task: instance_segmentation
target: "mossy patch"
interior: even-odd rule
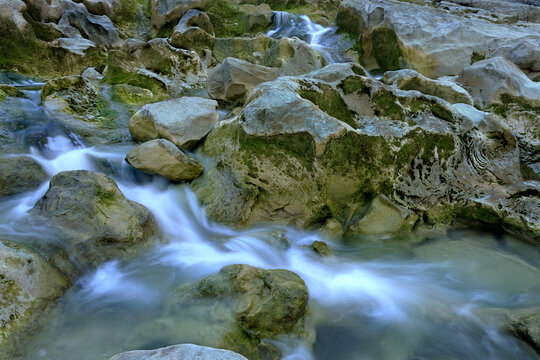
[[[536,173],[533,169],[526,164],[522,162],[520,164],[520,169],[522,177],[524,181],[533,180],[540,181],[540,175]]]
[[[452,123],[455,121],[454,117],[451,111],[440,104],[434,100],[427,99],[423,98],[415,98],[410,105],[410,110],[415,113],[423,112],[428,109],[433,115],[439,118]]]
[[[348,95],[353,93],[368,94],[370,93],[371,87],[367,83],[366,79],[359,76],[350,76],[345,79],[340,83],[338,87],[341,88],[345,95]]]
[[[356,129],[356,124],[354,114],[350,110],[337,90],[326,84],[317,84],[318,90],[313,90],[313,86],[309,84],[301,84],[301,89],[297,92],[301,97],[310,101],[319,107],[323,111],[332,116],[346,123]]]
[[[121,0],[122,5],[120,10],[111,17],[111,21],[120,29],[130,36],[135,35],[137,27],[140,22],[139,16],[143,16],[150,18],[149,14],[151,6],[150,1],[144,0]]]
[[[372,46],[372,55],[375,59],[381,70],[386,71],[399,69],[400,65],[399,61],[401,56],[401,52],[397,36],[395,32],[387,27],[378,27],[370,34],[370,38]]]
[[[374,94],[372,95],[372,99],[376,107],[376,114],[380,116],[384,116],[396,120],[405,120],[405,114],[403,109],[397,100],[397,98],[392,92],[382,88],[376,90]]]
[[[209,5],[205,8],[205,12],[207,13],[214,27],[215,36],[224,38],[229,37],[241,36],[247,33],[257,33],[266,30],[267,27],[263,26],[256,26],[250,27],[246,20],[245,14],[240,10],[239,6],[233,5],[226,1],[211,1]]]
[[[471,55],[470,65],[471,63],[471,65],[479,61],[485,60],[486,58],[484,54],[473,51]]]
[[[495,104],[490,105],[489,109],[499,116],[506,118],[509,112],[517,111],[524,112],[528,112],[532,113],[536,115],[540,115],[540,107],[534,106],[529,103],[525,100],[511,95],[506,93],[500,95],[500,99],[501,103]]]

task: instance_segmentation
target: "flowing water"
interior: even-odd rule
[[[147,176],[131,168],[123,159],[133,145],[86,146],[78,138],[61,127],[39,106],[39,91],[24,90],[28,98],[10,99],[1,105],[0,114],[7,123],[15,124],[11,130],[17,146],[42,164],[51,177],[62,171],[81,169],[105,172],[115,180],[127,198],[145,205],[156,217],[162,235],[158,244],[151,250],[128,262],[111,261],[82,276],[60,300],[44,327],[27,341],[19,360],[100,360],[122,351],[153,348],[186,342],[205,345],[209,336],[215,336],[216,314],[202,303],[200,312],[182,311],[169,318],[167,308],[172,292],[180,285],[215,273],[225,265],[242,263],[269,269],[281,268],[295,272],[307,283],[310,299],[309,319],[316,336],[311,342],[289,336],[273,342],[283,351],[284,359],[306,360],[313,359],[397,360],[538,359],[538,355],[526,345],[502,329],[501,320],[508,311],[515,312],[540,305],[540,254],[538,249],[507,236],[473,229],[454,230],[446,233],[415,233],[394,238],[362,239],[334,242],[315,232],[271,225],[245,229],[234,229],[210,221],[188,185],[170,183],[161,178]],[[43,241],[55,241],[55,234],[27,223],[28,211],[47,190],[47,181],[37,190],[0,200],[0,237],[22,242],[38,238]],[[305,26],[313,26],[306,41],[320,45],[333,30],[323,30],[306,21]],[[309,246],[316,240],[326,240],[334,252],[331,257],[319,257]],[[282,18],[270,36],[294,36]],[[195,153],[206,166],[212,166],[209,160]],[[293,17],[294,21],[304,21],[304,17]],[[19,86],[32,85],[20,80]]]
[[[351,48],[353,44],[347,36],[337,33],[337,27],[325,27],[312,21],[307,15],[298,15],[282,11],[275,11],[273,14],[273,25],[266,35],[273,38],[296,37],[308,43],[322,55],[328,63],[350,61],[350,59],[345,52]]]

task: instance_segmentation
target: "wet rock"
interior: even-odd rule
[[[531,17],[517,25],[511,18],[505,19],[505,10],[498,12],[494,6],[490,12],[474,11],[470,7],[450,8],[443,4],[437,5],[427,1],[420,1],[415,3],[366,0],[346,0],[341,2],[337,18],[338,27],[355,35],[362,34],[360,41],[363,49],[363,60],[369,69],[395,70],[407,66],[415,69],[424,75],[433,78],[448,75],[458,75],[461,70],[475,61],[501,55],[525,70],[535,68],[540,57],[540,51],[537,19]],[[524,7],[531,15],[539,10],[533,6]]]
[[[213,360],[247,360],[244,356],[227,350],[217,349],[189,344],[182,344],[180,345],[175,345],[164,348],[153,350],[145,350],[131,351],[119,354],[108,359],[110,360],[178,360],[182,359]]]
[[[71,285],[67,278],[50,265],[39,254],[28,248],[13,242],[5,240],[0,240],[0,359],[9,360],[22,341],[22,338],[38,328],[42,322],[47,311],[58,297]]]
[[[402,231],[410,231],[418,217],[411,212],[394,204],[384,195],[378,195],[370,204],[365,215],[357,222],[352,224],[349,229],[350,233],[366,235],[382,235],[395,234]]]
[[[206,78],[206,72],[199,57],[195,52],[172,47],[166,40],[157,38],[147,42],[133,41],[127,42],[125,50],[116,50],[109,52],[106,74],[103,81],[110,84],[127,84],[151,90],[155,95],[167,93],[171,95],[176,95],[185,88],[201,82],[201,78]]]
[[[190,156],[185,154],[172,143],[163,139],[159,139],[146,142],[140,145],[126,155],[126,160],[129,164],[142,171],[148,174],[155,174],[160,175],[172,181],[178,182],[183,181],[191,181],[200,175],[203,171],[203,166]]]
[[[398,89],[405,90],[417,90],[424,94],[431,95],[445,100],[452,104],[461,103],[472,105],[474,104],[472,97],[467,91],[458,85],[449,78],[445,77],[435,80],[426,77],[411,69],[387,72],[384,74],[383,81],[388,84],[394,84]]]
[[[303,329],[302,320],[305,314],[308,298],[308,292],[303,280],[295,274],[286,270],[265,270],[245,265],[231,265],[222,268],[218,274],[210,276],[196,283],[183,285],[177,289],[174,297],[171,302],[171,314],[193,308],[195,312],[202,302],[206,306],[211,305],[214,309],[214,315],[220,314],[220,323],[226,327],[220,333],[219,346],[238,352],[251,359],[279,358],[277,349],[262,341],[263,338],[274,338],[292,331],[299,332],[298,325]]]
[[[394,219],[387,224],[381,223],[382,232],[391,232],[402,227],[410,229],[416,216],[428,211],[428,223],[450,223],[464,206],[489,194],[495,194],[494,200],[511,197],[510,187],[521,182],[519,151],[515,137],[497,116],[477,110],[466,104],[451,105],[442,99],[411,90],[398,90],[375,79],[356,74],[352,64],[347,72],[342,64],[298,77],[283,77],[258,85],[241,112],[230,120],[219,124],[207,137],[202,150],[219,164],[215,170],[208,170],[192,184],[211,217],[222,222],[241,224],[251,224],[271,221],[303,227],[321,227],[328,218],[334,218],[347,231],[365,216],[373,199],[382,194],[395,205],[376,207]],[[517,226],[534,238],[535,228],[516,221]],[[503,209],[519,217],[524,215],[506,202]],[[534,212],[527,210],[534,220]]]
[[[160,28],[167,23],[174,22],[181,18],[188,10],[195,9],[204,9],[211,0],[179,0],[175,1],[157,0],[151,0],[152,14],[152,23],[155,28]]]
[[[140,110],[130,119],[129,130],[134,139],[140,141],[147,141],[159,138],[163,138],[169,140],[181,149],[188,149],[194,146],[211,131],[218,121],[219,115],[216,110],[217,106],[217,101],[194,97],[183,97],[177,99],[146,105]]]
[[[23,97],[23,93],[13,86],[5,84],[0,84],[0,101],[2,101],[7,97]]]
[[[510,324],[510,328],[513,333],[527,343],[538,353],[540,353],[540,308],[536,312],[521,316],[512,318]]]
[[[117,101],[132,105],[143,105],[155,101],[160,98],[156,96],[150,90],[143,88],[126,84],[117,84],[112,87],[112,98]]]
[[[96,144],[117,142],[127,140],[129,136],[122,121],[127,119],[118,118],[116,111],[111,109],[110,104],[102,95],[100,89],[86,77],[77,75],[57,78],[51,80],[44,85],[41,95],[44,108],[69,130],[81,136],[90,144]]]
[[[220,63],[229,57],[236,58],[260,65],[269,67],[280,68],[283,75],[298,75],[307,73],[322,68],[326,63],[322,55],[302,40],[295,38],[272,39],[265,36],[259,36],[252,38],[225,38],[217,39],[213,50],[213,54]]]
[[[332,252],[327,243],[323,241],[314,241],[312,245],[313,250],[319,255],[324,257],[332,255]]]
[[[127,200],[117,186],[115,182],[104,174],[82,170],[61,172],[51,179],[49,189],[30,211],[34,219],[54,229],[62,241],[63,248],[52,248],[54,254],[63,253],[68,254],[72,262],[81,266],[94,266],[102,262],[115,258],[124,258],[134,255],[138,249],[148,244],[148,240],[155,233],[155,221],[149,210],[137,203]]]
[[[32,158],[24,156],[0,156],[0,197],[17,194],[23,192],[37,189],[40,185],[48,179],[48,176],[46,172],[40,164]]]
[[[233,58],[228,58],[210,72],[207,81],[207,90],[209,95],[214,99],[223,100],[234,103],[243,103],[257,85],[263,82],[274,80],[279,76],[279,69],[271,68],[266,67],[249,63],[249,62]]]

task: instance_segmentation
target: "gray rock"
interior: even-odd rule
[[[383,81],[388,84],[394,84],[398,89],[405,90],[416,90],[428,95],[431,95],[445,100],[452,104],[459,103],[463,103],[473,105],[474,102],[471,96],[466,90],[455,83],[451,78],[445,77],[434,80],[426,77],[411,69],[405,69],[403,70],[386,72],[383,77]]]
[[[52,266],[43,258],[31,249],[10,241],[0,239],[0,322],[1,326],[0,337],[0,360],[9,360],[17,348],[21,345],[23,337],[36,330],[43,321],[47,311],[70,285],[68,279]]]
[[[149,210],[140,204],[127,200],[118,188],[115,182],[104,174],[82,170],[62,172],[56,175],[51,179],[49,189],[30,211],[34,219],[48,226],[56,231],[57,235],[63,242],[65,249],[53,248],[52,253],[56,254],[63,251],[69,255],[71,261],[82,266],[94,266],[104,261],[116,258],[124,258],[134,255],[140,248],[148,245],[148,241],[155,231],[156,227],[154,219]]]
[[[239,59],[232,58],[228,58],[210,72],[207,81],[207,90],[209,95],[214,99],[224,100],[234,103],[238,102],[243,103],[257,85],[263,82],[274,80],[279,76],[281,70],[253,64]]]
[[[178,182],[183,181],[191,181],[200,175],[203,171],[203,166],[190,156],[185,154],[169,141],[162,139],[148,141],[142,144],[131,151],[126,155],[126,160],[129,164],[146,173],[160,175],[172,181]]]
[[[362,34],[360,41],[363,48],[363,60],[369,69],[377,67],[386,70],[394,70],[404,67],[412,67],[424,75],[433,78],[448,75],[458,75],[464,67],[479,59],[497,56],[504,56],[521,68],[528,69],[534,68],[540,57],[540,24],[536,22],[521,22],[517,25],[513,19],[504,19],[504,10],[499,13],[495,12],[495,18],[490,19],[491,14],[480,13],[476,14],[470,8],[456,9],[445,9],[445,5],[434,5],[430,1],[408,2],[398,2],[371,0],[346,0],[341,3],[337,18],[337,25],[342,29],[356,35]],[[530,13],[539,10],[531,6]]]
[[[110,18],[122,9],[122,0],[84,0],[83,2],[86,7],[90,13],[97,15],[104,15]]]
[[[181,18],[188,10],[195,9],[204,9],[211,0],[151,0],[152,14],[152,23],[155,28],[160,28],[167,23],[175,21]]]
[[[135,140],[142,141],[146,141],[161,138],[169,140],[181,149],[189,149],[195,145],[210,132],[217,123],[219,118],[216,101],[195,97],[183,97],[181,98],[146,105],[140,110],[130,119],[129,128],[130,132]]]
[[[0,156],[0,197],[17,194],[23,192],[37,189],[40,185],[48,179],[48,175],[41,165],[32,158],[24,156]]]
[[[108,359],[110,360],[247,360],[244,356],[227,350],[217,349],[190,344],[180,344],[154,350],[147,350],[131,351],[119,354]]]

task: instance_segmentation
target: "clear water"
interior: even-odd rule
[[[68,360],[105,359],[121,351],[153,348],[185,342],[209,345],[209,338],[216,337],[216,314],[202,304],[197,312],[187,311],[168,316],[168,304],[172,291],[181,284],[215,273],[224,265],[240,263],[271,269],[282,268],[296,272],[305,280],[310,296],[310,316],[317,336],[312,344],[287,336],[274,343],[284,352],[284,359],[367,359],[387,360],[452,359],[539,359],[527,345],[500,329],[504,312],[540,306],[540,256],[538,249],[508,237],[470,230],[457,230],[444,234],[416,233],[391,239],[352,240],[342,243],[328,242],[333,250],[334,256],[321,258],[308,247],[315,240],[325,240],[320,234],[291,228],[272,226],[244,229],[233,229],[210,221],[188,185],[176,185],[159,178],[144,175],[129,167],[123,160],[132,145],[87,147],[74,136],[54,126],[54,122],[29,95],[29,99],[13,99],[13,111],[5,111],[8,121],[26,121],[25,135],[34,126],[56,129],[36,138],[23,136],[26,152],[40,162],[51,176],[66,170],[85,169],[105,172],[115,179],[126,197],[148,207],[157,219],[163,240],[150,251],[128,262],[111,261],[84,275],[59,301],[53,313],[41,331],[30,337],[18,359]],[[3,199],[0,203],[0,237],[22,242],[32,238],[54,241],[56,235],[27,224],[27,212],[45,192],[48,186],[45,182],[38,190]],[[275,234],[284,234],[289,244],[275,240]]]

